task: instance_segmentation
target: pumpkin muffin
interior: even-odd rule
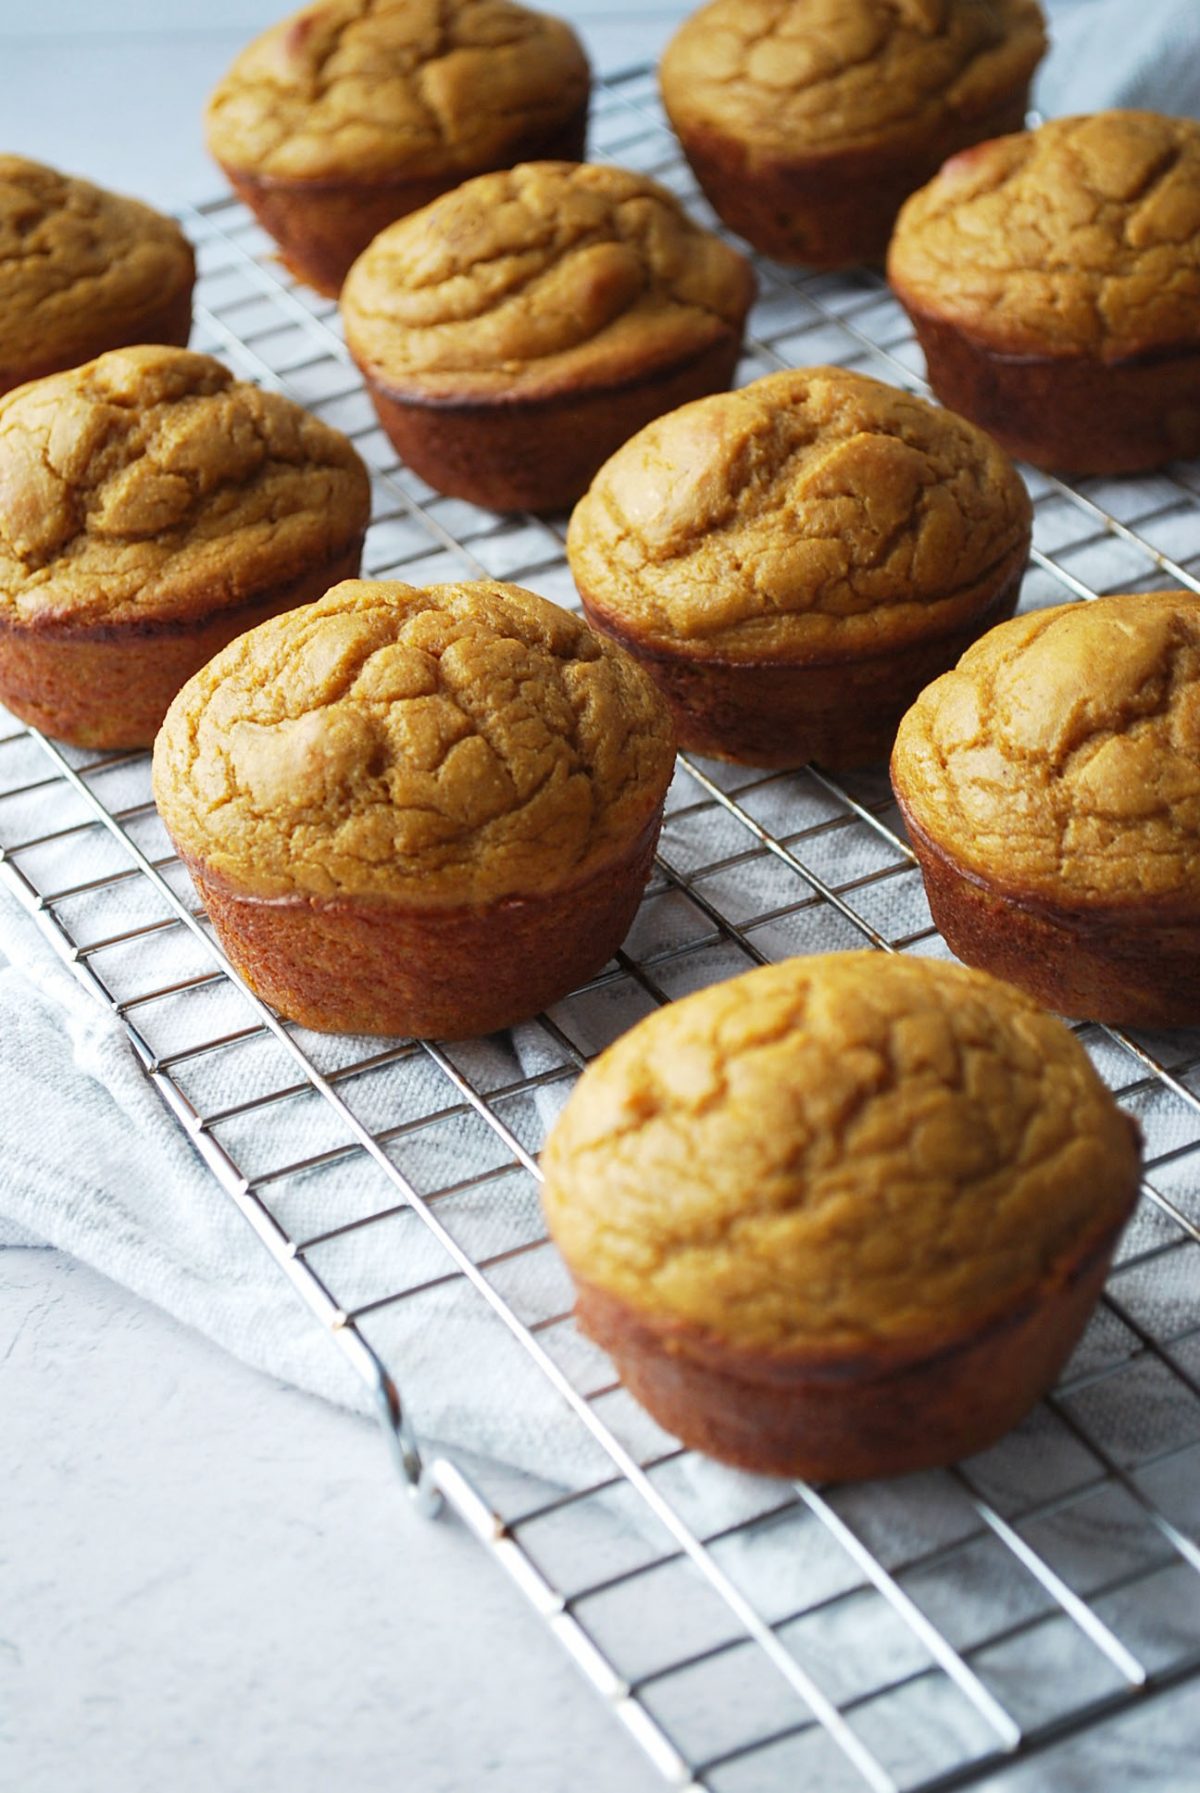
[[[571,517],[567,552],[590,622],[640,659],[672,705],[682,747],[763,767],[794,765],[813,759],[837,768],[887,756],[900,716],[931,677],[950,666],[974,637],[1015,609],[1030,541],[1031,505],[1012,463],[981,430],[928,402],[860,375],[831,367],[782,371],[736,391],[701,400],[652,423],[608,461]]]
[[[1059,1013],[1116,1024],[1159,1026],[1200,1024],[1200,599],[1186,592],[1114,596],[1033,613],[994,629],[924,693],[901,723],[892,763],[893,784],[923,871],[933,917],[957,956],[1016,983]]]
[[[1012,453],[1039,466],[1082,474],[1133,472],[1200,451],[1200,122],[1129,110],[1052,120],[1035,132],[1006,137],[957,156],[904,207],[888,257],[889,280],[913,321],[938,398],[983,426]]]
[[[633,920],[648,875],[674,761],[670,718],[650,679],[567,611],[514,586],[487,582],[416,589],[401,584],[349,581],[312,605],[264,624],[229,645],[183,689],[171,707],[155,747],[154,790],[159,810],[235,966],[257,992],[291,1018],[318,1030],[456,1038],[487,1032],[529,1017],[601,969]]]
[[[27,381],[79,364],[111,348],[144,342],[186,345],[190,331],[195,256],[179,225],[149,207],[14,155],[0,155],[0,394]]]
[[[276,240],[291,271],[323,293],[335,296],[352,261],[385,226],[472,176],[536,157],[584,157],[590,80],[588,64],[577,38],[564,22],[505,0],[322,0],[274,26],[241,53],[210,99],[207,115],[208,146],[237,193]]]
[[[590,1065],[569,1100],[543,1153],[545,1215],[575,1280],[580,1327],[612,1354],[628,1390],[683,1443],[750,1470],[819,1480],[885,1476],[945,1463],[994,1443],[1053,1382],[1086,1324],[1139,1187],[1139,1139],[1069,1030],[1025,996],[982,974],[951,965],[862,952],[790,960],[709,988],[649,1016]]]
[[[692,222],[674,196],[647,178],[612,167],[546,162],[481,177],[383,232],[353,267],[341,298],[346,340],[370,390],[384,428],[404,460],[437,490],[497,509],[553,510],[574,502],[607,456],[650,419],[692,398],[728,386],[736,366],[755,281],[746,260]]]
[[[215,652],[247,627],[322,593],[332,581],[357,572],[371,496],[367,472],[347,439],[284,398],[236,381],[220,362],[182,349],[139,347],[112,351],[81,367],[30,384],[0,399],[0,699],[19,717],[66,741],[89,747],[149,746],[174,694]]]
[[[896,213],[906,196],[932,177],[946,157],[966,146],[1023,126],[1030,80],[1047,44],[1037,0],[713,0],[685,22],[667,47],[659,72],[664,106],[705,195],[723,220],[757,249],[784,262],[830,267],[882,260]]]

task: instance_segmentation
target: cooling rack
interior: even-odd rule
[[[153,812],[147,755],[78,753],[13,724],[0,731],[0,874],[82,981],[121,1019],[145,1072],[220,1184],[363,1381],[403,1475],[425,1508],[449,1507],[499,1561],[672,1786],[735,1793],[806,1786],[913,1793],[967,1784],[1200,1672],[1200,1034],[1143,1035],[1089,1025],[1079,1035],[1148,1140],[1145,1192],[1094,1322],[1057,1390],[1001,1446],[955,1468],[887,1483],[828,1489],[735,1475],[681,1450],[629,1402],[606,1360],[574,1332],[568,1287],[538,1215],[536,1150],[586,1060],[658,1003],[782,955],[868,944],[882,951],[943,953],[883,775],[764,774],[683,758],[672,790],[654,878],[623,951],[591,984],[511,1036],[451,1046],[319,1038],[282,1023],[251,996],[225,962]],[[263,233],[232,199],[186,213],[200,264],[195,342],[349,433],[374,471],[375,509],[364,567],[417,584],[479,575],[512,579],[570,606],[577,602],[563,558],[563,521],[495,516],[434,494],[394,459],[343,347],[334,308],[281,275]],[[1030,474],[1037,523],[1023,606],[1175,584],[1200,591],[1200,466],[1178,466],[1146,478],[1067,485]],[[432,1315],[443,1329],[459,1309],[495,1326],[498,1399],[572,1438],[565,1488],[421,1448],[419,1343]],[[787,365],[834,362],[917,387],[922,369],[906,321],[877,276],[808,276],[766,267],[742,380]],[[601,85],[593,114],[593,153],[657,176],[713,224],[665,127],[648,72],[635,70]]]

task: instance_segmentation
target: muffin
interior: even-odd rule
[[[484,1033],[529,1017],[598,971],[619,945],[634,916],[650,867],[674,760],[670,718],[651,681],[622,652],[598,640],[575,616],[517,587],[489,582],[416,589],[400,584],[349,581],[312,605],[265,623],[228,646],[179,693],[154,747],[154,791],[160,812],[232,961],[254,990],[288,1017],[319,1030],[455,1038]]]
[[[1044,21],[1036,0],[753,0],[713,0],[686,21],[669,44],[659,70],[664,105],[698,181],[719,216],[757,249],[781,261],[827,267],[882,260],[896,213],[906,196],[931,178],[946,157],[966,146],[1023,126],[1030,79],[1045,49]]]
[[[982,425],[1011,453],[1040,466],[1082,474],[1133,472],[1200,451],[1200,122],[1129,110],[1054,120],[1035,132],[1006,137],[956,156],[902,211],[888,258],[889,281],[914,323],[934,390],[942,401]]]
[[[32,383],[0,399],[0,700],[24,720],[63,740],[87,747],[149,746],[175,692],[220,648],[248,627],[325,592],[330,582],[357,573],[370,504],[369,476],[348,440],[282,397],[236,381],[218,361],[179,348],[141,347],[114,350],[76,369]]]
[[[0,154],[0,394],[27,381],[74,366],[114,347],[145,342],[185,345],[189,337],[195,268],[192,248],[176,223],[148,207],[20,157]]]
[[[576,1282],[579,1325],[611,1354],[628,1390],[683,1443],[752,1471],[825,1480],[883,1476],[943,1464],[992,1444],[1053,1382],[1086,1324],[1139,1187],[1139,1140],[1073,1035],[1027,997],[976,971],[917,959],[846,953],[786,961],[709,988],[649,1016],[590,1066],[568,1101],[543,1154],[546,1220]]]
[[[363,374],[385,430],[405,461],[436,489],[494,509],[564,508],[581,494],[602,462],[644,423],[679,404],[730,384],[755,286],[746,260],[692,222],[672,194],[644,177],[611,167],[548,162],[481,177],[384,231],[354,265],[341,298],[347,343]]]
[[[590,79],[587,60],[575,35],[564,22],[504,0],[323,0],[274,26],[242,52],[212,96],[207,111],[208,146],[234,188],[277,242],[291,271],[323,293],[335,296],[352,261],[385,226],[472,176],[534,157],[584,156]]]
[[[923,872],[933,917],[957,956],[1004,977],[1059,1013],[1116,1024],[1166,1026],[1200,1024],[1200,599],[1186,591],[1109,597],[1025,615],[991,632],[923,693],[901,724],[891,765],[895,791]]]
[[[567,553],[590,622],[641,660],[672,706],[682,747],[762,767],[819,761],[838,768],[887,756],[900,717],[928,680],[951,665],[970,641],[1015,608],[1030,541],[1031,507],[1024,485],[1007,458],[982,431],[924,400],[857,374],[833,367],[783,371],[735,391],[695,402],[649,425],[606,464],[571,517]]]

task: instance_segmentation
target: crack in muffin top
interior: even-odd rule
[[[190,286],[195,272],[192,249],[178,224],[147,206],[16,156],[0,155],[0,392],[25,370],[59,363],[75,349],[81,361],[136,323],[138,316],[158,313],[167,299]]]
[[[1148,898],[1194,907],[1200,898],[1200,599],[1186,591],[1114,596],[1033,613],[1000,625],[968,650],[956,667],[929,686],[901,723],[893,758],[893,780],[907,814],[956,865],[1022,900],[1092,907],[1140,905]]]
[[[1052,120],[1037,130],[994,140],[949,159],[937,177],[905,203],[889,250],[888,275],[906,306],[949,322],[983,343],[1017,354],[1092,354],[1111,361],[1174,348],[1194,348],[1200,340],[1200,122],[1131,110]]]
[[[348,440],[289,400],[236,380],[211,357],[163,346],[114,350],[81,367],[23,386],[0,400],[0,623],[66,630],[183,619],[238,605],[309,572],[360,540],[370,517],[370,487],[366,469]]]
[[[953,1339],[1030,1298],[1063,1259],[1119,1224],[1136,1191],[1137,1136],[1068,1029],[1024,995],[984,974],[944,963],[858,952],[792,959],[709,988],[651,1014],[590,1065],[568,1101],[543,1152],[545,1210],[553,1237],[579,1279],[623,1301],[685,1348],[688,1336],[738,1348],[786,1353],[792,1348],[850,1352],[865,1345]]]
[[[432,400],[494,395],[530,397],[620,381],[697,354],[742,328],[755,283],[745,259],[691,220],[673,195],[648,178],[604,165],[541,161],[478,177],[385,229],[353,265],[340,301],[348,344],[363,369],[382,385]]]
[[[979,117],[1031,75],[1046,47],[1044,23],[1037,0],[715,0],[685,21],[668,46],[660,69],[664,100],[674,120],[689,130],[725,132],[765,153],[825,153],[917,131],[924,134],[948,114]]]
[[[1023,483],[1009,460],[982,430],[920,398],[836,367],[781,371],[735,391],[696,401],[648,425],[607,462],[572,515],[567,543],[572,571],[590,606],[616,628],[677,653],[748,660],[765,653],[839,657],[892,647],[972,615],[1022,562],[1028,549],[1032,509]]]
[[[651,681],[623,652],[600,640],[575,616],[521,588],[491,581],[416,589],[399,583],[346,581],[317,602],[258,626],[221,651],[174,699],[155,748],[154,790],[162,818],[184,857],[240,893],[266,897],[362,898],[452,908],[572,887],[652,823],[672,776],[674,745],[669,713]]]
[[[208,102],[208,145],[218,161],[241,172],[288,180],[388,179],[487,166],[534,128],[549,129],[566,120],[585,102],[589,85],[588,60],[566,23],[504,0],[325,0],[270,28],[240,54]]]

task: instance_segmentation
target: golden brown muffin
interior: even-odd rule
[[[705,194],[723,220],[759,250],[780,260],[823,267],[882,260],[895,216],[905,197],[930,178],[946,157],[968,145],[1023,126],[1030,79],[1045,49],[1044,21],[1036,0],[714,0],[686,21],[669,44],[659,71],[664,105]]]
[[[438,490],[498,509],[564,507],[579,496],[605,458],[654,415],[730,383],[755,282],[744,259],[691,221],[673,195],[642,176],[611,167],[547,162],[478,178],[383,232],[353,267],[342,295],[347,344],[363,372],[385,430],[406,462]]]
[[[456,1038],[487,1032],[532,1015],[602,968],[629,928],[648,875],[673,764],[671,720],[651,681],[622,652],[599,640],[576,617],[518,587],[490,582],[432,587],[350,581],[313,605],[265,624],[226,647],[175,699],[155,746],[154,789],[160,812],[232,960],[256,991],[289,1017],[321,1030]]]
[[[584,157],[590,80],[587,59],[566,23],[504,0],[323,0],[274,26],[242,52],[208,103],[208,146],[237,192],[277,241],[292,272],[326,294],[336,295],[352,261],[385,226],[474,175],[536,157]]]
[[[190,332],[195,256],[178,224],[146,206],[17,156],[0,155],[0,394],[23,382],[74,366],[108,349],[146,341],[185,345]]]
[[[246,628],[325,591],[330,581],[357,573],[370,504],[370,479],[346,438],[282,397],[236,381],[218,361],[177,348],[139,347],[112,351],[81,367],[28,385],[0,400],[0,700],[23,719],[64,740],[92,747],[149,745],[176,690],[220,648]]]
[[[543,1154],[546,1220],[576,1282],[579,1325],[613,1355],[624,1383],[664,1426],[689,1445],[753,1471],[826,1479],[884,1476],[947,1462],[994,1443],[1052,1383],[1085,1325],[1139,1186],[1139,1139],[1070,1032],[1025,996],[982,974],[946,964],[859,952],[793,959],[709,988],[649,1016],[591,1064],[566,1105]]]
[[[1136,471],[1200,451],[1200,122],[1141,112],[1117,111],[1051,121],[1035,132],[1008,137],[957,156],[903,208],[889,254],[888,279],[916,326],[933,388],[944,403],[975,419],[1011,452],[1039,466],[1089,473]]]
[[[1032,509],[1023,484],[1008,459],[982,431],[918,397],[835,367],[782,371],[736,391],[698,401],[649,425],[606,464],[571,517],[568,557],[590,621],[636,656],[657,681],[672,707],[682,747],[766,767],[815,760],[837,768],[886,756],[900,717],[923,686],[985,629],[1013,613],[1029,546]]]
[[[1130,1026],[1200,1024],[1200,599],[1185,592],[1114,596],[1037,612],[993,630],[923,694],[901,724],[891,765],[894,787],[923,871],[934,919],[958,956],[1011,980],[1060,1013]]]

